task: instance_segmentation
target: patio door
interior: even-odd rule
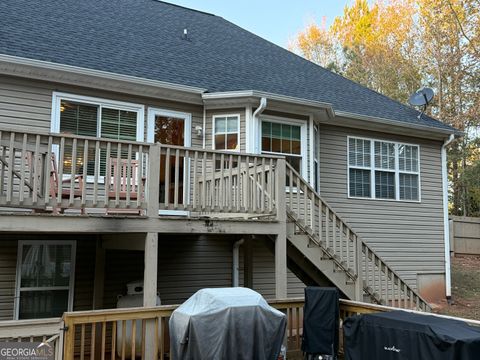
[[[156,109],[150,108],[148,114],[149,133],[148,140],[152,142],[170,145],[189,147],[191,146],[191,114],[160,109]],[[179,177],[177,192],[175,192],[175,155],[170,156],[168,164],[169,178],[167,182],[167,160],[165,155],[161,155],[160,162],[160,170],[159,199],[160,203],[165,203],[168,194],[169,204],[174,202],[175,193],[177,193],[177,197],[178,204],[185,204],[187,197],[188,199],[189,177],[188,160],[182,157],[178,161],[179,167],[178,171]],[[184,215],[189,213],[185,211],[181,211],[161,210],[160,215]]]

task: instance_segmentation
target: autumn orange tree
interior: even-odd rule
[[[409,95],[422,86],[429,86],[435,89],[436,95],[428,113],[465,132],[465,136],[452,144],[449,150],[449,172],[452,185],[451,210],[452,214],[480,216],[480,135],[478,131],[480,127],[480,0],[387,0],[379,1],[356,0],[350,5],[345,7],[343,15],[336,18],[330,26],[311,24],[297,35],[291,47],[306,58],[359,83],[406,104]]]

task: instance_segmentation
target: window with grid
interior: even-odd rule
[[[58,104],[59,108],[58,131],[62,133],[85,136],[98,137],[117,140],[137,141],[137,129],[140,112],[135,110],[127,110],[120,107],[118,108],[111,105],[93,102],[91,103],[60,98]],[[65,173],[70,173],[72,169],[72,150],[71,146],[66,145],[64,151],[64,160],[63,164]],[[84,152],[81,146],[77,149],[77,154],[75,167],[76,173],[83,173]],[[95,150],[88,150],[87,175],[94,175]],[[105,175],[106,159],[106,152],[102,150],[100,156],[100,174]],[[111,157],[116,157],[116,149],[112,149]]]
[[[301,150],[301,126],[289,124],[266,121],[262,121],[261,148],[263,153],[269,153],[285,155],[287,161],[297,172],[301,174],[301,161],[302,157]]]
[[[18,251],[16,315],[18,319],[32,319],[37,318],[60,317],[66,311],[71,310],[71,296],[74,273],[74,241],[51,241],[47,242],[35,241],[20,241]]]
[[[351,137],[348,141],[348,156],[349,196],[379,199],[401,200],[418,201],[420,197],[419,182],[419,147],[416,145],[410,145],[392,142]]]
[[[236,116],[214,116],[214,146],[216,150],[231,150],[238,151],[240,150],[239,135],[239,116],[235,115]]]

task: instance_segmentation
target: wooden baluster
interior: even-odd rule
[[[327,205],[326,207],[325,205],[325,233],[326,237],[325,238],[326,244],[326,248],[328,249],[330,245],[330,229],[329,231],[330,226],[329,222],[330,214],[330,210]]]
[[[124,178],[125,183],[124,185],[126,193],[125,192],[126,207],[130,209],[131,203],[131,196],[132,186],[134,186],[135,177],[134,170],[132,166],[132,144],[128,144],[127,154],[126,165],[126,170]]]
[[[121,346],[121,359],[124,360],[125,360],[126,350],[126,320],[122,320],[122,327]]]
[[[227,192],[228,198],[228,211],[232,213],[233,200],[234,202],[233,195],[233,155],[229,154],[229,168],[228,172],[229,172],[228,188]]]
[[[62,201],[62,183],[64,167],[65,145],[65,138],[61,136],[60,142],[59,157],[57,160],[58,169],[57,190],[56,188],[57,199],[56,204],[57,202],[57,207],[61,205]]]
[[[90,359],[93,360],[95,359],[95,351],[96,333],[96,323],[92,322],[91,327],[91,341],[90,339],[91,344],[90,355]]]
[[[258,190],[257,185],[257,157],[253,157],[253,173],[252,180],[250,180],[252,183],[252,193],[253,197],[252,202],[252,210],[255,214],[257,211],[258,206],[257,197]]]
[[[145,351],[146,351],[145,347],[146,327],[146,319],[143,319],[142,322],[141,341],[141,359],[144,360],[145,360]]]
[[[219,191],[219,187],[215,186],[217,185],[216,178],[216,153],[212,153],[212,161],[211,182],[211,197],[212,211],[218,211],[219,205],[219,201],[218,203],[219,197],[218,195]]]
[[[137,178],[136,182],[137,186],[136,187],[137,191],[136,195],[137,203],[137,208],[140,209],[142,205],[142,202],[144,198],[143,194],[144,192],[143,174],[145,174],[144,167],[144,160],[143,145],[140,145],[138,149],[138,161],[137,174],[136,172]],[[160,161],[159,158],[158,161]],[[157,199],[154,200],[157,201]]]
[[[175,155],[175,164],[174,183],[174,210],[178,209],[178,205],[179,187],[179,168],[180,154],[180,150],[176,148]]]
[[[106,344],[106,321],[102,322],[101,342],[101,360],[105,360]]]
[[[261,179],[260,184],[261,182],[260,194],[261,194],[260,198],[261,200],[260,207],[260,211],[265,214],[265,203],[267,200],[267,198],[265,194],[265,189],[266,183],[265,185],[266,171],[265,158],[262,158],[261,163],[261,171],[260,175]]]
[[[183,209],[187,210],[190,204],[190,185],[189,178],[191,169],[190,164],[190,154],[189,150],[185,150],[184,152],[183,163],[184,168],[183,171],[182,193],[182,197],[183,201],[181,205]]]
[[[308,187],[306,183],[303,183],[303,197],[304,201],[303,208],[303,217],[305,225],[306,226],[310,226],[308,222],[308,215],[307,211],[308,199]]]
[[[192,195],[193,193],[192,203],[192,207],[194,211],[197,209],[198,199],[197,200],[198,194],[197,174],[198,158],[198,151],[194,151],[193,168],[193,175],[191,183],[192,183],[193,188]]]
[[[104,187],[105,195],[105,207],[110,207],[109,204],[109,197],[110,187],[112,176],[111,172],[112,168],[111,149],[111,143],[107,142],[106,156],[105,161],[106,166],[105,171],[105,182],[104,180],[105,188]]]
[[[84,209],[86,204],[86,191],[87,185],[86,187],[88,172],[87,174],[88,166],[88,158],[89,144],[88,140],[85,140],[84,143],[83,165],[83,171],[82,175],[83,185],[81,191],[81,205],[82,209]]]
[[[403,308],[407,308],[407,288],[406,284],[402,282],[402,302],[403,302],[402,306]]]
[[[345,230],[346,234],[345,233],[346,241],[346,253],[347,265],[347,269],[356,269],[355,259],[355,255],[352,260],[350,256],[350,255],[355,253],[354,251],[350,252],[351,241],[350,239],[351,233],[349,228],[347,227],[349,226],[344,225]]]
[[[219,187],[219,199],[218,197],[219,205],[219,210],[223,212],[224,206],[224,202],[225,198],[224,193],[225,186],[224,185],[224,164],[225,158],[224,160],[224,155],[223,152],[220,156],[220,168]]]
[[[27,155],[26,149],[27,143],[27,134],[24,134],[23,137],[21,153],[20,174],[19,195],[19,200],[20,204],[22,204],[24,200],[24,196],[25,176],[25,162]],[[0,181],[3,182],[3,176]]]
[[[159,321],[158,317],[155,317],[154,324],[154,337],[155,335],[154,344],[154,355],[157,359],[158,355],[159,349]]]
[[[135,360],[135,356],[136,348],[135,350],[136,340],[136,325],[137,321],[136,320],[132,320],[131,323],[132,323],[131,332],[131,360]]]
[[[117,323],[118,322],[114,321],[112,323],[112,328],[111,347],[111,360],[115,360],[116,358],[116,340],[117,334]]]
[[[159,342],[160,342],[159,346],[160,352],[160,360],[162,360],[164,359],[165,349],[164,339],[166,330],[165,329],[165,324],[166,322],[164,317],[161,317],[160,320],[160,326],[161,336],[157,336]]]
[[[98,185],[99,181],[100,161],[100,142],[97,140],[95,143],[94,165],[94,177],[93,190],[93,194],[92,203],[93,207],[97,207],[98,205],[98,190],[99,192]],[[105,188],[106,186],[107,188],[108,181],[104,181]]]
[[[7,204],[10,204],[12,200],[13,192],[13,175],[15,152],[14,144],[15,138],[15,133],[11,132],[10,136],[10,140],[8,152],[9,158],[8,156],[7,177],[7,187],[6,200]]]
[[[82,360],[84,359],[85,349],[85,324],[81,324],[81,328],[80,347],[80,359]],[[74,351],[74,346],[72,350],[71,348],[71,351]],[[73,327],[72,330],[74,330]]]
[[[323,209],[323,204],[320,198],[318,198],[318,227],[319,241],[322,242],[323,240],[323,212],[322,207]]]
[[[291,168],[289,167],[288,166],[289,182],[289,189],[288,206],[289,206],[291,211],[295,210],[294,209],[293,202],[293,188],[294,190],[293,183],[293,172]],[[284,194],[277,194],[277,196],[281,196]]]
[[[121,150],[122,144],[118,142],[117,146],[116,171],[114,174],[115,196],[115,208],[119,208],[120,198],[120,191],[122,186],[121,181],[121,176],[123,164],[122,163],[121,154]]]
[[[376,258],[375,254],[371,252],[372,260],[372,288],[374,293],[378,292],[377,291],[376,286]]]
[[[40,182],[42,177],[43,165],[41,164],[40,143],[40,135],[36,135],[35,146],[35,153],[33,157],[34,168],[33,181],[33,187],[32,200],[33,204],[38,204],[38,195],[40,188]]]
[[[297,204],[296,209],[297,214],[301,220],[301,202],[300,198],[301,186],[300,187],[301,182],[300,182],[298,177],[295,173],[294,175],[295,179],[296,191],[296,200]]]
[[[296,349],[300,349],[301,342],[300,339],[300,309],[299,307],[295,307],[295,312],[296,324],[295,329],[296,335],[295,333],[296,343]]]
[[[250,213],[252,212],[251,196],[251,192],[250,171],[250,159],[248,155],[246,158],[246,167],[244,180],[245,179],[246,190],[244,198],[246,199],[246,211]]]
[[[242,208],[241,198],[241,194],[240,192],[242,184],[241,177],[242,157],[243,156],[238,155],[237,160],[238,158],[237,167],[237,178],[236,197],[236,211],[239,212]]]
[[[201,209],[204,210],[206,209],[207,201],[207,184],[206,173],[207,153],[205,152],[203,153],[202,170],[202,180],[203,178],[202,187],[202,197],[201,195],[202,200],[202,204]]]
[[[74,203],[75,178],[76,174],[77,151],[77,138],[74,138],[72,142],[72,152],[71,167],[69,193],[68,207],[73,207]],[[62,178],[61,176],[58,180],[61,185],[62,182]]]
[[[170,199],[169,200],[170,190],[170,153],[171,149],[168,147],[166,148],[165,169],[165,209],[169,209]]]

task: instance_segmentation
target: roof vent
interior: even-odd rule
[[[188,36],[188,29],[186,28],[184,28],[182,38],[183,40],[187,40],[190,41],[189,37]]]

